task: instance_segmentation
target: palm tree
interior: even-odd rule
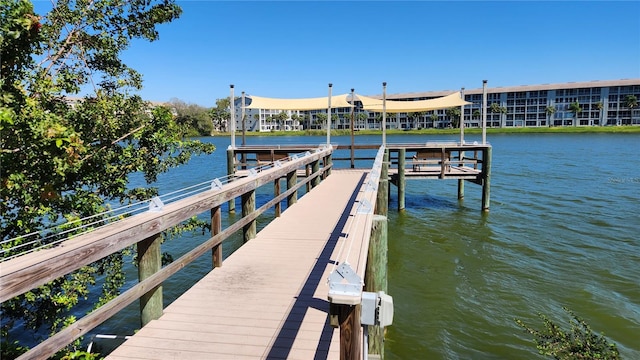
[[[256,113],[257,114],[254,114],[255,123],[259,124],[258,125],[259,130],[260,128],[260,123],[259,125],[260,115]],[[255,129],[255,125],[254,124],[253,129]]]
[[[506,107],[502,107],[497,103],[492,103],[489,108],[489,112],[492,113],[497,113],[501,115],[500,118],[500,126],[502,126],[502,114],[506,114],[507,113],[507,109]]]
[[[603,103],[602,102],[598,102],[594,104],[593,103],[593,107],[599,111],[598,118],[598,124],[601,126],[603,126],[602,112],[603,107]]]
[[[332,113],[331,120],[332,124],[338,124],[338,123],[340,120],[340,119],[339,115],[334,113],[333,115]],[[335,125],[333,126],[336,127]]]
[[[375,117],[375,121],[380,125],[378,125],[378,129],[382,129],[381,125],[382,121],[383,115],[382,113],[377,113]]]
[[[435,111],[433,111],[429,117],[429,118],[432,122],[432,127],[436,128],[435,127],[436,120],[437,122],[439,118]]]
[[[582,109],[579,103],[577,101],[572,103],[568,106],[568,110],[573,114],[573,125],[576,126],[577,126],[577,118],[578,114],[582,111]]]
[[[315,124],[318,125],[318,124],[320,125],[320,129],[322,129],[327,120],[328,117],[326,113],[317,113],[316,116]]]
[[[627,95],[624,100],[623,105],[629,109],[629,121],[628,125],[631,125],[633,122],[632,117],[633,119],[633,109],[637,107],[638,105],[638,100],[636,96],[634,95]]]
[[[545,114],[546,112],[548,125],[550,127],[552,126],[551,117],[556,111],[556,108],[553,106],[547,106],[545,109]]]
[[[306,124],[305,127],[306,130],[311,129],[311,115],[309,113],[305,113],[304,116],[303,122]]]
[[[283,126],[282,126],[289,117],[289,116],[284,110],[277,115],[276,114],[275,119],[278,125],[278,130],[282,131],[283,130],[286,128]]]
[[[421,112],[416,112],[408,113],[408,118],[411,119],[411,128],[414,129],[416,128],[416,120],[426,115],[426,111],[419,111]]]
[[[300,123],[303,119],[303,117],[301,115],[297,114],[293,114],[291,117],[292,121],[293,121],[296,128],[297,129]]]
[[[366,122],[368,118],[368,114],[364,112],[361,112],[356,115],[356,120],[358,124],[362,121],[363,122],[366,124]],[[359,128],[357,125],[356,128]],[[365,125],[365,129],[366,127]]]
[[[269,115],[265,117],[265,122],[269,124],[273,122],[274,121],[274,117],[273,115]],[[270,125],[270,130],[272,131],[274,130]]]
[[[445,112],[446,114],[449,118],[450,123],[452,127],[457,128],[460,126],[460,108],[458,107],[454,107],[447,109]]]

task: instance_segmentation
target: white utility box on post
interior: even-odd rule
[[[392,324],[394,311],[393,306],[393,300],[391,296],[381,291],[376,293],[370,292],[362,292],[361,313],[361,325],[377,325],[383,327],[388,326]]]

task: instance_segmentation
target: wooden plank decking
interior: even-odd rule
[[[335,171],[316,188],[301,198],[278,218],[265,227],[258,235],[225,260],[222,267],[213,270],[166,309],[162,317],[148,324],[106,358],[111,360],[130,359],[334,359],[339,358],[339,330],[328,325],[327,279],[344,238],[343,230],[348,229],[352,215],[357,208],[356,199],[366,175],[365,171],[355,170]]]

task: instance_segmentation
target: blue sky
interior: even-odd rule
[[[485,78],[489,87],[631,78],[640,78],[640,1],[566,1],[495,1],[410,1],[406,2],[372,1],[178,1],[184,12],[178,20],[159,27],[160,39],[152,43],[137,41],[123,55],[127,63],[143,74],[144,88],[140,93],[147,100],[166,101],[175,98],[205,106],[214,106],[216,99],[229,96],[229,85],[234,83],[236,96],[242,91],[259,96],[289,98],[318,97],[326,96],[328,83],[333,83],[333,94],[347,93],[352,88],[362,95],[382,94],[382,81],[387,81],[387,94],[480,88]],[[37,1],[36,12],[46,10],[51,2]]]

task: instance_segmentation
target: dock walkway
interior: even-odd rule
[[[333,268],[356,206],[366,174],[363,170],[340,170],[334,172],[312,191],[304,196],[229,257],[220,268],[216,268],[165,309],[162,317],[149,323],[106,358],[110,360],[146,359],[339,359],[339,329],[331,328],[328,317],[329,305],[327,298],[328,289],[327,279]]]

